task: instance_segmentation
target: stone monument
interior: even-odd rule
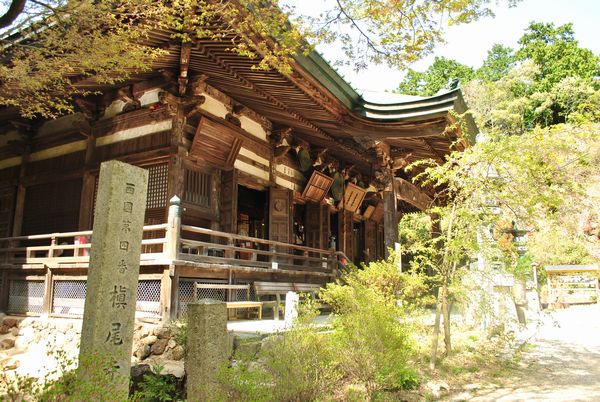
[[[117,400],[127,400],[128,396],[130,368],[140,262],[141,244],[146,203],[148,174],[147,170],[116,161],[108,161],[101,165],[94,221],[80,349],[78,377],[81,384],[93,384],[97,388],[105,387],[107,394]],[[106,379],[98,385],[98,377]]]
[[[187,336],[187,352],[185,362],[187,381],[187,401],[201,401],[218,400],[219,388],[217,378],[218,372],[227,361],[228,355],[227,308],[224,302],[211,299],[202,299],[197,302],[188,304],[187,309],[187,319],[188,323]]]
[[[285,305],[285,309],[284,322],[286,328],[291,328],[294,322],[298,317],[299,296],[298,293],[291,291],[286,292]]]

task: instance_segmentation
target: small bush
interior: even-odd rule
[[[164,376],[160,374],[162,372],[163,366],[159,364],[155,364],[149,372],[145,373],[142,379],[133,395],[132,400],[138,402],[157,402],[172,401],[176,400],[180,397],[176,378],[171,376]]]
[[[256,357],[235,355],[236,364],[223,371],[221,378],[228,385],[233,400],[252,401],[277,401],[298,400],[309,401],[319,399],[331,394],[340,378],[340,374],[335,365],[335,353],[327,335],[310,326],[301,324],[293,329],[283,334],[273,336],[261,349]]]

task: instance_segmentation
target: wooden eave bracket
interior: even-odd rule
[[[397,199],[404,201],[414,206],[420,210],[425,211],[431,207],[433,203],[433,199],[423,192],[423,191],[413,184],[408,181],[401,178],[394,178],[394,183]]]

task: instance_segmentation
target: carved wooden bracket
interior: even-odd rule
[[[100,102],[86,98],[75,98],[74,101],[77,106],[78,110],[82,113],[87,120],[92,121],[96,121],[101,118],[104,114],[106,105],[102,102]]]
[[[120,88],[117,92],[117,96],[121,101],[125,102],[125,106],[123,108],[123,112],[127,112],[136,110],[141,108],[141,104],[139,100],[134,96],[133,87],[130,85]]]

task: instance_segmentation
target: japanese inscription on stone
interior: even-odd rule
[[[137,293],[143,224],[146,200],[148,174],[146,170],[115,161],[104,162],[101,167],[94,223],[80,351],[80,367],[79,376],[84,380],[93,376],[82,362],[97,357],[110,360],[110,364],[118,378],[111,384],[115,394],[127,399],[128,385]]]

